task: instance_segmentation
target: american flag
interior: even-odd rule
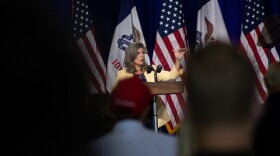
[[[162,65],[163,69],[169,71],[174,66],[175,62],[175,58],[174,54],[173,49],[176,50],[180,48],[185,48],[189,49],[188,45],[186,25],[185,24],[182,6],[181,2],[178,0],[163,0],[160,18],[159,27],[156,36],[156,40],[153,53],[152,64],[158,65]],[[160,97],[165,106],[167,111],[170,116],[171,120],[166,124],[166,126],[170,134],[174,133],[177,129],[178,125],[182,120],[184,115],[184,109],[187,99],[186,93],[186,88],[185,86],[184,93],[180,94],[174,94],[160,95]],[[184,68],[184,73],[186,73],[186,63],[187,55],[181,60],[181,67]],[[186,79],[184,74],[182,77],[177,78],[177,81],[187,80]]]
[[[279,60],[279,57],[277,53],[275,48],[272,48],[270,52],[268,51],[270,50],[259,45],[258,41],[262,34],[262,31],[264,27],[264,23],[265,17],[264,7],[261,0],[245,0],[245,6],[243,16],[242,29],[240,42],[240,53],[247,57],[251,63],[255,70],[256,78],[256,88],[258,100],[255,100],[259,103],[263,103],[267,96],[267,90],[263,78],[267,71],[268,66],[270,62],[274,62]],[[268,59],[270,56],[270,60]]]
[[[102,58],[100,54],[100,51],[96,42],[93,24],[86,0],[74,0],[73,5],[73,15],[74,37],[76,40],[77,44],[80,49],[81,53],[87,68],[86,70],[87,72],[88,81],[89,85],[89,89],[91,93],[106,93],[106,85],[105,87],[106,81],[106,68]]]

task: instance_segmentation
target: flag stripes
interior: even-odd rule
[[[261,0],[246,0],[245,3],[243,16],[242,29],[240,40],[240,52],[249,60],[253,67],[255,71],[255,76],[256,80],[255,82],[257,98],[257,103],[262,103],[266,100],[267,94],[267,89],[264,81],[264,77],[266,74],[269,64],[276,61],[279,61],[279,56],[274,46],[270,49],[264,47],[259,43],[261,38],[265,39],[266,43],[272,43],[270,37],[264,34],[268,34],[264,23],[266,18],[265,17],[265,10]]]
[[[88,82],[88,87],[91,93],[106,93],[106,68],[102,58],[100,54],[100,51],[97,45],[95,38],[93,23],[89,12],[88,9],[87,1],[85,0],[75,0],[73,3],[73,13],[74,37],[76,40],[78,46],[82,55],[83,60],[86,67],[86,70]]]
[[[88,73],[90,77],[91,82],[98,92],[99,93],[104,93],[106,92],[105,85],[106,81],[105,70],[106,68],[102,58],[96,45],[92,31],[88,31],[85,36],[84,36],[80,39],[77,40],[78,45],[80,49],[89,68],[88,67],[89,72]]]
[[[261,80],[263,76],[260,71],[258,67],[254,67],[259,65],[255,64],[252,63],[255,62],[256,62],[254,55],[252,51],[250,52],[246,52],[246,51],[243,45],[242,44],[239,46],[240,50],[243,54],[250,62],[253,66],[255,70],[255,78],[256,88],[258,92],[257,97],[259,100],[263,101],[265,98],[267,94],[265,88],[266,90],[264,82]],[[243,44],[246,44],[246,41],[244,41]]]
[[[83,40],[86,45],[89,54],[90,54],[92,61],[93,61],[99,75],[98,78],[102,80],[99,81],[101,85],[102,83],[105,84],[106,80],[106,78],[104,70],[101,70],[106,68],[102,58],[99,52],[99,48],[97,46],[95,41],[95,37],[93,32],[95,32],[92,30],[86,33],[87,38],[85,37],[83,37]],[[105,92],[104,88],[104,85],[103,84],[103,89]]]
[[[160,64],[163,66],[164,70],[171,70],[171,69],[175,64],[175,56],[173,50],[173,49],[177,49],[181,47],[185,47],[188,48],[187,42],[186,39],[186,28],[187,27],[183,26],[172,33],[163,38],[160,35],[158,31],[156,35],[156,41],[155,43],[152,64],[156,65]],[[183,120],[184,116],[184,113],[183,108],[185,108],[186,100],[187,100],[186,96],[186,87],[184,87],[184,91],[185,91],[183,94],[174,94],[160,95],[160,98],[165,106],[168,113],[170,115],[171,121],[167,122],[168,126],[167,128],[170,134],[172,134],[179,123]],[[186,67],[186,57],[184,57],[181,61],[181,67]],[[181,76],[176,80],[178,81],[182,81],[182,80]]]

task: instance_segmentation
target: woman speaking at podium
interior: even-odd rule
[[[154,73],[157,72],[157,81],[167,81],[172,79],[176,79],[181,75],[183,74],[183,69],[180,69],[180,62],[182,58],[186,52],[186,48],[180,49],[176,51],[174,51],[174,53],[176,60],[174,65],[171,71],[166,71],[164,70],[160,71],[156,71],[162,69],[160,68],[155,69],[156,65],[150,66],[145,63],[145,55],[147,52],[145,46],[140,42],[135,42],[130,44],[126,51],[124,61],[124,69],[118,71],[114,85],[115,86],[120,80],[128,78],[135,76],[139,77],[143,82],[155,82],[155,80]],[[159,122],[159,127],[169,121],[171,119],[170,118],[165,109],[165,107],[161,104],[159,108],[156,108],[163,111],[158,111],[159,116],[166,116],[170,119],[165,119],[160,123]],[[153,122],[152,117],[150,120],[150,116],[152,116],[151,112],[149,116],[148,119],[145,124],[145,126],[149,128],[153,128]],[[159,101],[161,100],[156,100]],[[161,113],[166,113],[164,114]]]

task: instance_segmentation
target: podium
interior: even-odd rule
[[[160,81],[158,82],[145,82],[144,84],[148,86],[149,90],[150,89],[152,94],[154,95],[153,100],[153,109],[154,125],[154,129],[157,134],[158,125],[157,116],[156,99],[156,95],[163,95],[168,94],[183,93],[184,91],[184,85],[182,81]]]

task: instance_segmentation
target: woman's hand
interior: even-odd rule
[[[175,66],[176,70],[179,71],[180,67],[180,63],[182,58],[186,52],[188,50],[185,48],[180,48],[182,49],[178,49],[177,51],[172,50],[174,51],[175,59],[176,57]]]
[[[185,53],[186,53],[187,49],[186,48],[183,48],[179,49],[176,51],[173,50],[175,55],[175,58],[179,60],[181,60]]]

